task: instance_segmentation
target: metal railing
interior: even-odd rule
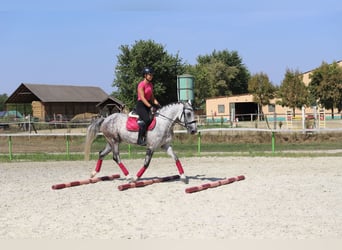
[[[201,155],[202,149],[202,136],[208,134],[213,134],[217,136],[222,136],[222,133],[229,133],[233,134],[240,133],[244,133],[246,134],[256,132],[269,134],[271,135],[269,145],[270,143],[270,151],[275,154],[276,150],[276,134],[288,134],[294,133],[307,135],[308,134],[333,133],[334,132],[338,133],[342,133],[342,128],[309,129],[276,129],[254,128],[238,128],[207,128],[199,129],[196,137],[197,153],[199,155]],[[66,159],[70,159],[71,154],[77,152],[79,153],[83,151],[79,149],[71,151],[71,144],[75,141],[74,138],[77,137],[83,138],[82,140],[83,142],[86,135],[85,131],[81,133],[34,133],[30,134],[24,133],[6,133],[8,134],[0,133],[0,143],[2,150],[0,150],[1,154],[8,155],[8,160],[13,160],[14,151],[13,138],[24,138],[28,141],[36,138],[38,142],[33,142],[34,144],[45,141],[43,137],[51,139],[51,140],[55,138],[64,139],[64,147],[60,145],[60,149],[57,149],[54,153],[57,151],[61,152],[65,152]],[[176,130],[173,132],[177,135],[178,134],[184,134],[187,132],[184,130]],[[131,153],[131,146],[132,145],[128,144],[127,152],[129,156]],[[36,149],[32,148],[29,152],[34,153]],[[63,140],[59,140],[59,144],[63,141]],[[38,145],[40,149],[43,146]],[[101,132],[98,136],[102,136]],[[7,150],[4,148],[7,147]]]

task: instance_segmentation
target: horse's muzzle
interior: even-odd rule
[[[188,132],[191,134],[196,134],[197,132],[197,127],[196,126],[194,127],[190,127],[188,128]]]
[[[197,133],[197,129],[193,130],[192,131],[191,129],[190,134],[192,134],[192,135]]]
[[[196,121],[192,121],[188,123],[187,122],[186,126],[188,130],[189,133],[192,134],[196,134],[197,132],[197,128]]]

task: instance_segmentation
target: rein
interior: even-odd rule
[[[187,122],[185,118],[185,110],[191,110],[193,109],[183,107],[183,111],[181,115],[181,116],[180,120],[181,119],[183,115],[184,117],[184,123],[183,123],[180,121],[176,119],[177,120],[174,120],[164,115],[159,112],[157,112],[158,115],[170,121],[178,124],[186,128],[190,124],[195,123],[198,121],[194,120],[190,122]]]

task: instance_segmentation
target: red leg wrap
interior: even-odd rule
[[[118,164],[121,170],[124,174],[126,177],[129,173],[128,170],[126,168],[123,163],[119,162],[121,163]]]
[[[176,162],[177,169],[178,167],[179,174],[183,174],[184,172],[182,165],[178,159]]]
[[[147,168],[146,166],[143,166],[139,171],[137,174],[137,177],[140,178],[144,173]]]
[[[95,170],[96,172],[100,172],[102,164],[103,159],[102,161],[102,159],[98,159]]]

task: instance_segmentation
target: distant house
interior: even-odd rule
[[[49,121],[54,119],[58,116],[62,116],[70,119],[78,114],[85,113],[99,113],[104,106],[99,107],[98,104],[103,102],[108,99],[112,102],[111,105],[116,105],[117,109],[123,108],[123,104],[118,100],[112,98],[99,87],[85,86],[59,85],[37,84],[22,83],[8,98],[5,103],[8,104],[27,104],[32,106],[32,115],[42,121]]]

